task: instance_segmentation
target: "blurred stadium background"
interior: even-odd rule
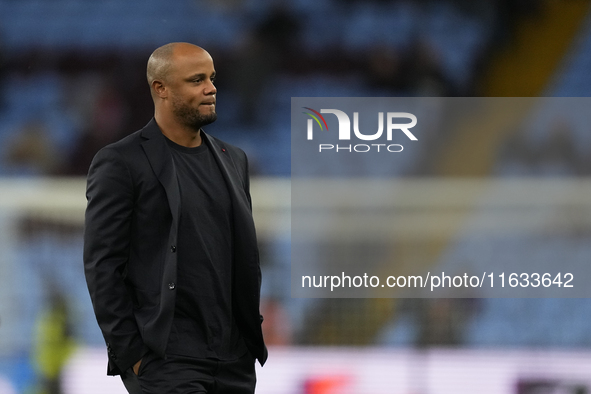
[[[290,292],[290,97],[429,96],[586,97],[591,91],[591,2],[584,0],[293,0],[289,2],[256,0],[105,0],[0,0],[0,359],[0,393],[63,394],[119,393],[123,388],[117,378],[106,378],[106,350],[91,309],[82,270],[82,230],[84,206],[84,175],[97,149],[143,126],[151,118],[153,109],[145,76],[145,62],[154,48],[170,41],[188,41],[205,47],[213,56],[218,74],[218,120],[208,131],[245,149],[252,161],[252,191],[262,251],[264,329],[271,352],[268,366],[259,370],[259,392],[279,394],[402,393],[428,394],[441,393],[588,393],[591,389],[591,302],[583,299],[293,299]],[[465,226],[479,211],[469,204],[432,232],[394,241],[382,255],[398,264],[445,265],[485,257],[488,263],[532,258],[554,264],[572,260],[591,261],[591,196],[587,190],[591,173],[591,131],[588,108],[572,108],[568,117],[554,112],[543,125],[518,123],[513,119],[484,119],[485,128],[441,129],[396,177],[407,183],[408,193],[441,193],[441,181],[462,196],[474,189],[474,183],[490,180],[528,185],[514,204],[515,190],[503,196],[505,213],[514,212],[530,200],[561,219],[545,221],[543,229],[522,225],[518,237],[481,237],[476,244]],[[412,212],[449,209],[444,198],[440,205],[414,206]],[[566,191],[552,200],[544,191],[557,189]]]

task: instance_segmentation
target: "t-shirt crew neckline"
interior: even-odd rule
[[[165,138],[169,146],[173,149],[182,153],[193,154],[198,154],[203,152],[207,150],[208,149],[206,143],[203,141],[200,146],[194,147],[186,147],[178,144],[174,142],[167,137],[165,135]]]

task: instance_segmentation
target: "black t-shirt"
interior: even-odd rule
[[[171,150],[177,174],[181,197],[181,211],[177,244],[178,261],[175,315],[166,353],[199,358],[213,358],[221,360],[230,360],[242,356],[247,350],[236,324],[232,312],[233,248],[232,202],[223,176],[206,143],[194,148],[187,148],[167,140]]]

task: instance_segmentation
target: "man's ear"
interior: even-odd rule
[[[155,94],[159,97],[163,99],[168,97],[168,91],[166,87],[163,82],[158,80],[154,80],[152,83],[152,88]]]

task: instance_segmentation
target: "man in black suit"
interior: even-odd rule
[[[259,258],[254,224],[252,220],[247,158],[242,150],[206,134],[201,127],[216,120],[215,70],[211,56],[202,48],[186,43],[172,43],[156,49],[148,61],[147,76],[155,106],[155,117],[142,129],[99,151],[93,160],[88,173],[84,255],[86,278],[97,319],[106,341],[109,360],[107,374],[120,375],[129,393],[253,393],[255,384],[254,359],[264,365],[267,355],[261,331]]]

